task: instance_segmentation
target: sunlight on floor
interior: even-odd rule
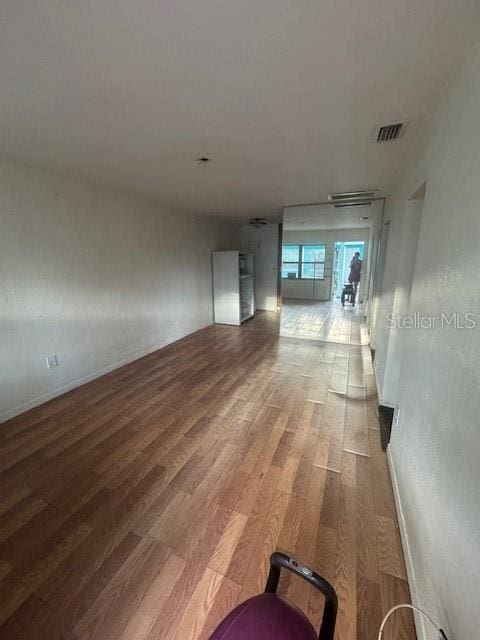
[[[354,306],[347,305],[343,308],[339,300],[327,301],[319,301],[284,299],[282,307],[280,327],[280,336],[300,338],[345,344],[364,346],[369,344],[368,333],[364,321],[363,308],[361,304]]]

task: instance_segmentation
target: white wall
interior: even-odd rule
[[[85,379],[156,349],[212,323],[212,295],[211,250],[239,248],[239,226],[216,219],[170,212],[145,201],[49,173],[10,164],[0,164],[0,324],[0,419],[5,419],[55,395]],[[45,356],[57,353],[60,366],[51,370],[46,369]]]
[[[392,314],[396,317],[408,314],[417,254],[419,236],[422,217],[424,199],[410,199],[405,208],[402,224],[402,230],[399,247],[400,254],[396,270],[396,283],[392,307]],[[406,338],[405,331],[396,327],[392,327],[389,332],[388,348],[385,360],[386,364],[382,391],[383,397],[383,404],[394,407],[398,392],[401,366],[403,357],[404,346],[403,342]]]
[[[368,283],[369,264],[368,264],[370,229],[354,229],[350,230],[339,229],[335,230],[315,230],[293,231],[283,231],[283,243],[326,244],[325,263],[325,277],[323,281],[295,280],[282,279],[282,296],[286,298],[326,300],[331,300],[333,256],[336,242],[358,241],[365,241],[365,258],[362,271],[360,294],[363,298],[363,292]],[[289,217],[288,209],[284,215]]]
[[[286,299],[312,300],[325,301],[330,299],[331,281],[331,276],[327,276],[322,280],[292,279],[282,279],[282,297]]]
[[[254,253],[255,289],[255,298],[256,308],[260,310],[277,311],[277,289],[278,267],[278,229],[279,225],[271,223],[255,229],[252,225],[243,225],[241,229],[242,247],[242,251]]]
[[[478,117],[480,101],[480,46],[476,47],[455,79],[400,180],[394,196],[387,204],[386,218],[392,220],[385,274],[385,284],[375,329],[376,369],[380,393],[384,394],[390,366],[399,366],[393,359],[401,357],[400,383],[392,399],[400,409],[398,425],[394,426],[390,448],[391,461],[395,476],[404,540],[407,552],[412,593],[415,602],[439,619],[453,640],[468,640],[477,637],[480,626],[478,595],[480,588],[480,431],[478,390],[480,385],[480,322],[475,330],[447,328],[404,330],[401,353],[392,355],[384,316],[393,307],[402,263],[401,242],[408,200],[423,183],[427,183],[408,314],[417,312],[427,315],[479,313],[480,235],[480,122]],[[434,637],[420,632],[420,639]]]

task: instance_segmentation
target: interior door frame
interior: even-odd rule
[[[277,275],[277,312],[281,313],[282,303],[282,257],[283,235],[283,224],[281,221],[278,225],[278,252]]]

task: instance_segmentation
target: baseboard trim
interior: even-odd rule
[[[0,415],[0,424],[47,402],[72,390],[96,379],[113,371],[163,348],[167,347],[211,326],[213,325],[210,323],[171,342],[160,343],[129,355],[121,360],[72,381],[60,387],[10,409]]]
[[[406,569],[412,604],[421,608],[421,604],[418,595],[417,580],[408,535],[405,518],[400,495],[394,463],[392,458],[390,445],[387,446],[387,456],[389,467],[398,521],[403,553],[405,561]],[[424,617],[414,613],[417,640],[428,640]]]

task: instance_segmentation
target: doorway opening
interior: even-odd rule
[[[365,264],[365,241],[348,241],[344,242],[336,242],[334,252],[334,263],[332,283],[332,298],[341,298],[343,287],[348,281],[350,270],[350,264],[356,252],[360,253],[360,260]],[[356,295],[357,300],[361,300],[362,292],[362,281],[360,281]]]

